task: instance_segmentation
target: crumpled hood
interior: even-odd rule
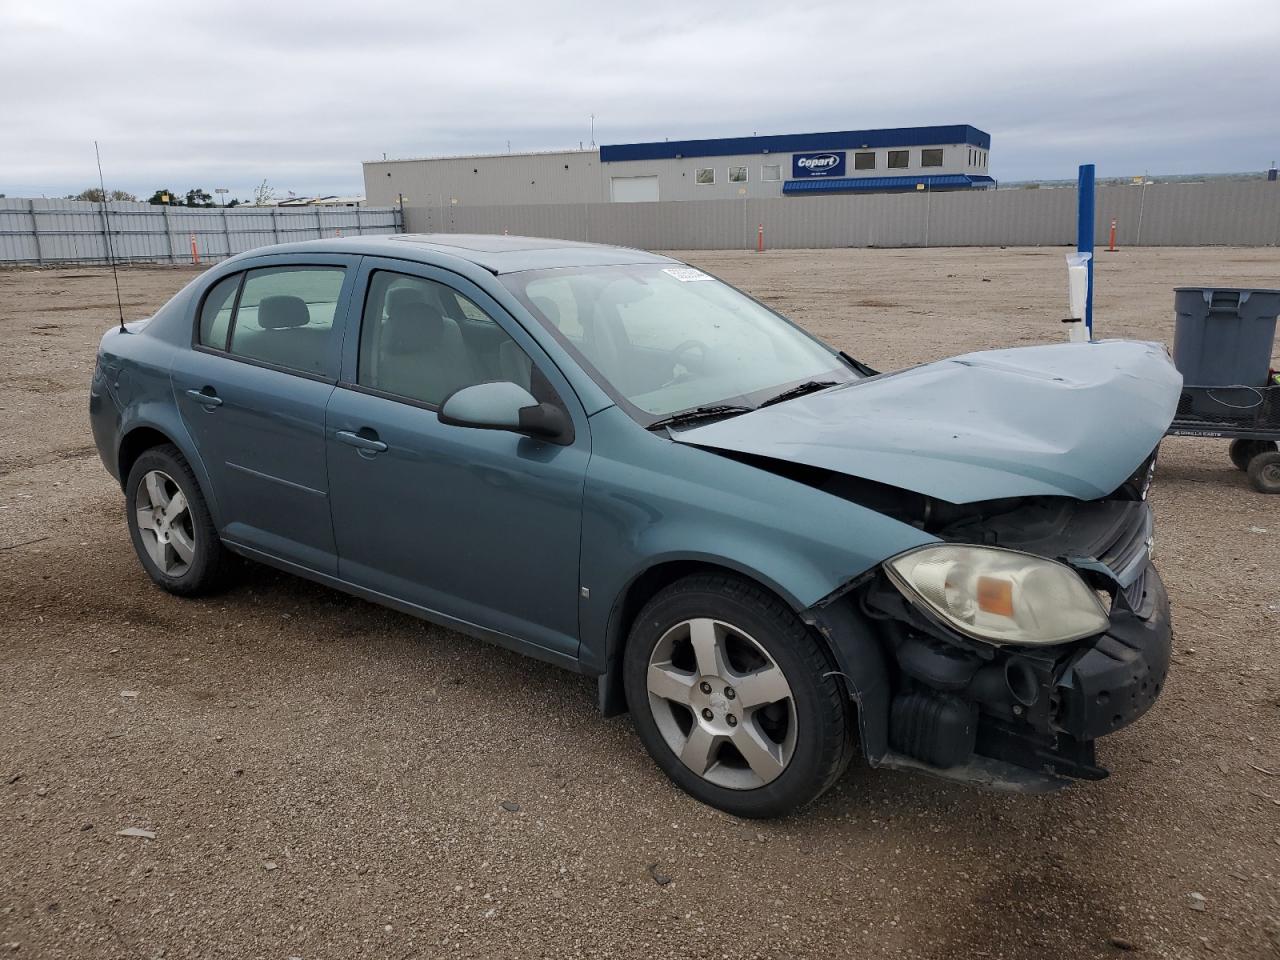
[[[732,418],[679,432],[674,439],[687,444],[804,464],[899,487],[955,503],[1031,495],[1062,495],[1093,500],[1117,489],[1157,445],[1175,414],[1182,380],[1161,344],[1123,340],[1015,348],[968,354],[812,394]]]

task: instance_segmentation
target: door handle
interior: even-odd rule
[[[190,389],[186,391],[187,395],[193,398],[199,403],[207,408],[212,408],[222,405],[223,402],[221,398],[217,396],[212,387],[206,387],[200,390],[194,389]]]
[[[384,452],[388,449],[388,445],[378,439],[376,432],[370,431],[371,436],[349,431],[336,431],[336,438],[341,442],[356,448],[361,452],[378,453]]]

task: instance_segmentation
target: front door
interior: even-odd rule
[[[524,330],[480,289],[462,277],[436,268],[365,258],[356,301],[364,305],[357,342],[354,327],[344,354],[344,377],[330,398],[327,419],[329,477],[340,574],[344,580],[450,618],[532,644],[558,657],[576,657],[581,498],[590,442],[585,416],[569,386]],[[568,447],[509,432],[444,425],[436,414],[444,397],[463,386],[491,380],[514,380],[540,398],[561,403],[575,423],[576,440]]]
[[[213,286],[199,307],[194,337],[196,348],[182,353],[170,372],[180,411],[211,479],[219,512],[222,538],[325,573],[336,574],[337,563],[331,523],[325,457],[324,414],[337,377],[346,296],[354,282],[354,257],[335,262],[262,265],[227,277]]]

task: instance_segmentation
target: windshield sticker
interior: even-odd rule
[[[685,266],[678,267],[663,268],[663,272],[683,282],[704,281],[708,281],[714,278],[694,268]]]

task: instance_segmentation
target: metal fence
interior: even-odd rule
[[[106,217],[101,203],[67,200],[0,198],[0,263],[32,264],[87,263],[107,261],[107,225],[114,255],[119,262],[193,263],[193,244],[201,262],[213,262],[260,246],[325,237],[395,233],[401,230],[398,208],[292,207],[179,208],[133,202],[106,203]]]
[[[938,193],[922,191],[909,194],[637,203],[605,203],[476,207],[450,204],[405,205],[406,228],[413,232],[508,233],[617,244],[650,249],[731,249],[755,247],[758,227],[764,225],[766,247],[779,248],[1066,245],[1075,243],[1076,191],[1074,187]],[[1107,244],[1111,218],[1117,220],[1117,241],[1121,246],[1280,245],[1280,184],[1260,180],[1108,186],[1098,188],[1096,243]]]

